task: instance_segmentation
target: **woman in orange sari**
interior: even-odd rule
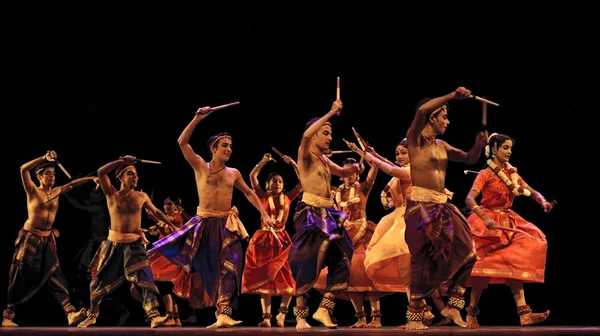
[[[279,313],[276,317],[278,326],[283,327],[288,308],[292,298],[296,294],[295,290],[296,284],[293,278],[288,261],[288,256],[291,243],[291,239],[285,229],[291,202],[299,195],[302,190],[301,184],[297,184],[295,188],[284,194],[282,176],[274,172],[267,177],[266,186],[266,191],[261,188],[258,179],[258,175],[266,163],[272,160],[271,154],[267,153],[251,172],[250,177],[251,185],[259,198],[264,208],[276,224],[273,228],[265,223],[261,223],[261,228],[257,230],[251,239],[246,254],[246,260],[242,278],[242,293],[260,295],[263,321],[259,323],[259,327],[271,327],[271,296],[282,296]],[[285,162],[292,165],[297,173],[297,165],[290,157],[283,156]]]
[[[549,311],[534,314],[525,301],[523,282],[532,282],[543,283],[546,259],[547,241],[542,231],[510,209],[514,199],[520,195],[530,196],[547,212],[552,210],[553,204],[548,202],[541,194],[530,187],[517,173],[517,169],[508,163],[512,153],[513,139],[506,135],[494,133],[490,136],[485,150],[488,168],[480,171],[465,201],[472,212],[468,219],[475,243],[477,261],[471,273],[470,284],[472,288],[469,307],[467,307],[467,325],[474,330],[479,328],[477,317],[479,311],[477,305],[483,291],[489,283],[496,284],[507,284],[511,289],[516,303],[521,325],[530,325],[543,322],[549,316]],[[475,200],[481,194],[480,206]]]

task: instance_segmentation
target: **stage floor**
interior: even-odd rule
[[[85,329],[58,327],[49,328],[43,327],[0,328],[0,335],[42,335],[46,336],[61,335],[125,335],[129,336],[148,335],[212,335],[235,334],[247,336],[254,335],[277,334],[312,334],[357,335],[404,335],[408,333],[412,334],[427,335],[526,335],[530,336],[537,335],[600,335],[600,327],[554,326],[534,326],[532,327],[487,327],[477,330],[473,330],[456,327],[434,327],[426,331],[407,331],[394,327],[390,327],[378,329],[353,329],[347,328],[329,329],[321,327],[314,327],[309,330],[297,330],[292,327],[276,328],[241,327],[216,330],[197,327],[163,328],[154,329],[142,327],[93,327]]]

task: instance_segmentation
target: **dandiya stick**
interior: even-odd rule
[[[232,106],[240,104],[239,100],[238,102],[235,102],[218,106],[211,108],[214,111],[218,110]]]

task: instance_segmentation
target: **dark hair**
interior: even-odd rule
[[[217,144],[218,146],[218,142],[215,142],[216,139],[220,137],[228,137],[232,139],[232,135],[229,133],[225,132],[221,132],[217,134],[210,137],[206,143],[208,151],[212,158],[212,153],[211,146],[212,144],[212,147],[216,147]]]
[[[173,204],[177,206],[181,206],[182,202],[181,198],[177,197],[166,196],[165,201],[169,200],[169,201],[173,202]]]
[[[417,113],[420,107],[429,101],[433,99],[429,97],[427,97],[422,99],[418,102],[418,103],[415,110],[415,114]],[[433,113],[433,117],[437,117],[435,116],[441,111],[435,112],[435,110],[428,115],[427,116],[425,123],[426,124],[428,123],[429,119],[432,115]],[[447,111],[449,111],[449,106],[447,103],[445,104]]]
[[[42,162],[36,166],[34,170],[37,176],[38,175],[43,174],[43,171],[48,168],[54,167],[55,168],[56,166],[54,162]]]
[[[396,147],[401,146],[407,147],[407,138],[404,138],[403,140],[398,143]]]
[[[350,158],[346,158],[343,162],[343,165],[350,164],[352,164],[357,163],[356,159],[351,157],[348,157]]]
[[[308,121],[307,122],[305,126],[305,130],[307,130],[309,127],[320,119],[320,117],[316,117],[312,118]],[[328,121],[323,124],[325,125],[329,125],[331,128],[331,123]]]
[[[490,157],[493,156],[493,148],[499,148],[502,144],[508,140],[511,140],[514,147],[515,141],[515,140],[509,136],[508,135],[500,134],[494,134],[494,135],[490,137],[488,142],[489,150]]]
[[[126,168],[130,166],[134,166],[135,168],[135,164],[126,164],[128,165],[123,164],[118,167],[117,168],[115,172],[115,176],[117,179],[118,180],[122,171]]]

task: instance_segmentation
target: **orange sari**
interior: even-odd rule
[[[471,189],[481,192],[480,208],[485,214],[496,222],[498,226],[521,230],[523,233],[498,229],[494,230],[488,230],[483,221],[477,214],[471,213],[468,220],[475,243],[477,260],[470,277],[491,277],[491,284],[502,284],[511,279],[524,282],[534,282],[543,283],[546,262],[547,242],[544,233],[533,224],[524,219],[510,208],[516,196],[511,192],[504,182],[489,169],[480,171]],[[524,181],[519,176],[519,185]]]

